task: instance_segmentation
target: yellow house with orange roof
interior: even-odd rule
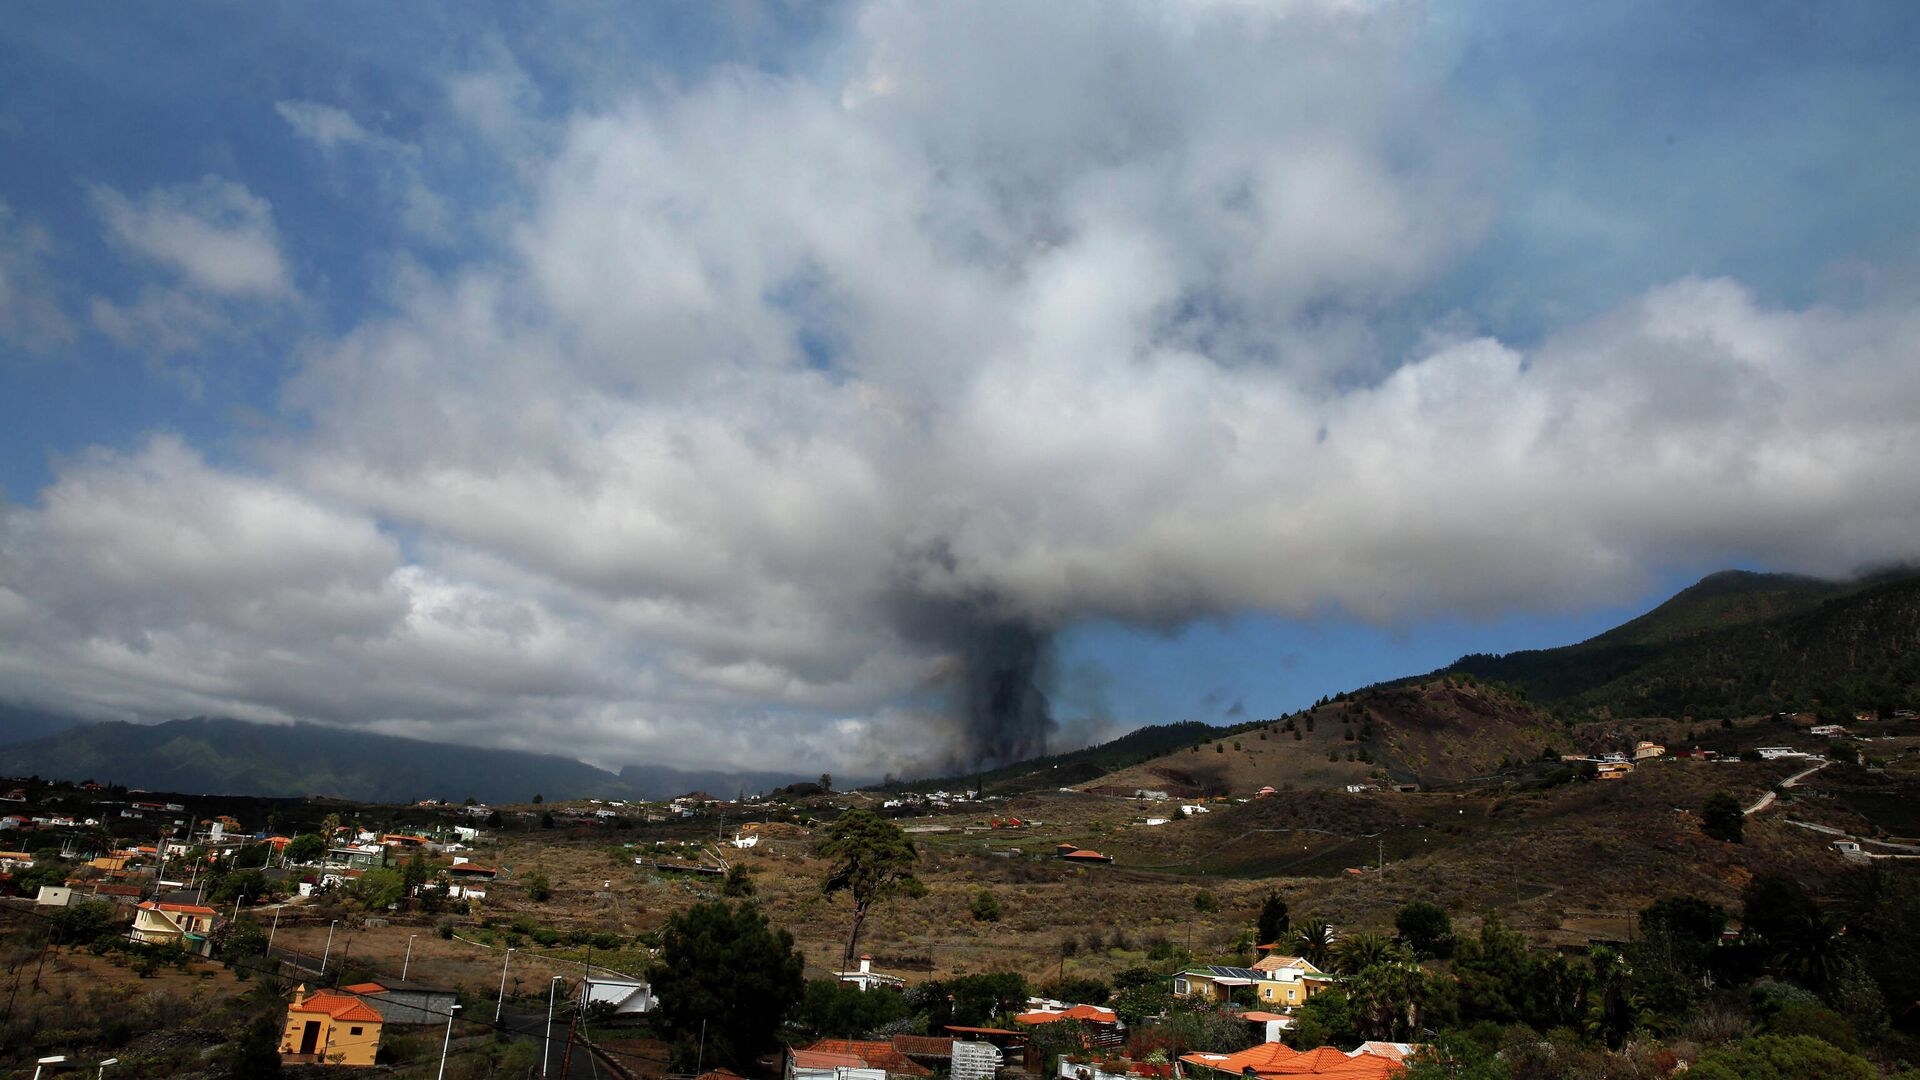
[[[289,1007],[279,1051],[283,1063],[355,1066],[374,1065],[380,1042],[383,1020],[379,1013],[355,995],[324,988],[309,995],[302,983]]]

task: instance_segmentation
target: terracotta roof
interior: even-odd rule
[[[303,1001],[289,1006],[289,1012],[320,1013],[341,1021],[378,1023],[382,1021],[380,1014],[356,997],[335,991],[323,989],[315,992]]]
[[[1015,1017],[1016,1022],[1028,1024],[1038,1024],[1049,1023],[1061,1020],[1077,1020],[1104,1023],[1115,1023],[1119,1019],[1114,1011],[1100,1007],[1080,1004],[1061,1011],[1038,1010],[1021,1014]]]
[[[795,1066],[801,1068],[824,1069],[851,1068],[871,1068],[864,1060],[850,1055],[834,1054],[804,1050],[790,1050],[789,1053]]]
[[[142,891],[139,886],[104,883],[96,885],[94,892],[101,895],[124,896],[138,897]]]
[[[1349,1056],[1357,1056],[1364,1053],[1403,1063],[1415,1053],[1424,1048],[1425,1044],[1402,1043],[1378,1041],[1366,1041],[1351,1052]]]
[[[820,1039],[806,1049],[810,1052],[831,1055],[844,1055],[858,1058],[868,1067],[879,1068],[891,1073],[918,1076],[931,1075],[930,1070],[911,1060],[889,1041]]]
[[[1287,968],[1299,968],[1309,971],[1318,971],[1313,965],[1302,957],[1276,954],[1272,954],[1262,958],[1253,965],[1254,969],[1260,971],[1274,971]]]
[[[927,1057],[951,1057],[953,1040],[951,1037],[942,1037],[907,1035],[894,1035],[892,1042],[896,1049],[907,1055]]]
[[[738,1074],[724,1067],[706,1072],[695,1078],[695,1080],[745,1080]]]
[[[1329,1076],[1349,1080],[1385,1080],[1400,1073],[1404,1067],[1399,1061],[1369,1053],[1361,1053],[1351,1056],[1331,1047],[1323,1047],[1307,1052],[1296,1051],[1282,1043],[1265,1043],[1234,1054],[1185,1054],[1180,1060],[1194,1065],[1239,1076],[1250,1067],[1258,1077],[1311,1076]]]
[[[369,995],[387,993],[386,987],[376,982],[365,982],[346,986],[341,989],[348,993],[358,995]]]
[[[1248,1011],[1240,1014],[1241,1019],[1254,1022],[1267,1022],[1288,1020],[1292,1018],[1285,1015],[1262,1011]]]

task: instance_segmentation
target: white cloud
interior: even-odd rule
[[[1307,616],[1337,605],[1381,621],[1576,605],[1641,588],[1648,566],[1725,560],[1831,572],[1913,554],[1920,515],[1918,304],[1898,298],[1851,308],[1770,308],[1731,280],[1681,280],[1524,348],[1447,328],[1422,355],[1386,356],[1372,327],[1474,245],[1490,199],[1481,148],[1452,122],[1440,86],[1410,56],[1419,9],[1400,6],[876,5],[851,22],[831,78],[724,70],[681,87],[651,87],[527,137],[526,89],[507,77],[453,88],[465,120],[496,134],[531,183],[505,255],[445,272],[397,274],[386,311],[311,349],[287,399],[302,425],[237,472],[168,442],[71,466],[41,500],[0,520],[0,621],[26,648],[0,660],[1,683],[102,706],[302,716],[519,744],[532,739],[600,759],[851,769],[940,756],[962,738],[937,699],[971,645],[953,619],[1045,629],[1090,616],[1158,624],[1253,609]],[[336,148],[370,136],[350,116],[295,107],[295,127]],[[186,230],[114,226],[125,244],[164,262]],[[107,202],[145,223],[173,201]]]
[[[282,255],[269,203],[250,192],[245,186],[210,175],[196,182],[155,189],[136,201],[105,185],[91,185],[89,191],[110,238],[136,255],[175,271],[186,284],[224,297],[257,298],[287,297],[292,291],[291,275]]]
[[[275,110],[296,132],[327,151],[341,145],[367,142],[375,138],[343,109],[315,102],[294,100],[283,100],[275,103]]]

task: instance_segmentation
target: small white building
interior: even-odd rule
[[[1763,760],[1774,760],[1786,758],[1798,758],[1807,756],[1804,752],[1785,746],[1776,747],[1759,747],[1756,751]]]
[[[1844,726],[1837,724],[1821,724],[1809,728],[1809,734],[1816,736],[1830,738],[1842,737],[1848,734],[1847,730]]]
[[[75,890],[69,886],[41,885],[35,900],[36,905],[42,906],[63,907],[72,905],[75,901]]]
[[[872,956],[863,954],[859,959],[857,970],[835,972],[836,978],[841,982],[856,985],[863,992],[879,987],[898,990],[905,988],[905,980],[900,977],[872,971]]]
[[[659,1005],[647,980],[604,975],[590,975],[582,983],[580,1001],[583,1008],[598,1004],[609,1005],[614,1015],[642,1014],[653,1011]]]

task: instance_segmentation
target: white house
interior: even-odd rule
[[[1849,734],[1844,726],[1837,724],[1822,724],[1813,726],[1808,730],[1811,735],[1830,738],[1841,737]]]
[[[609,1005],[615,1015],[640,1014],[653,1011],[659,1004],[646,980],[600,975],[591,975],[582,982],[580,1002],[583,1007],[599,1004]]]
[[[41,885],[34,903],[40,906],[47,906],[64,907],[69,906],[75,902],[74,889],[68,886]]]
[[[1806,757],[1806,754],[1791,747],[1779,746],[1781,747],[1763,747],[1757,748],[1757,752],[1763,760],[1772,760],[1796,757]]]
[[[840,981],[858,986],[863,992],[878,987],[893,989],[904,989],[905,980],[901,977],[879,973],[872,970],[872,957],[868,955],[861,955],[857,970],[835,972],[836,978]]]

